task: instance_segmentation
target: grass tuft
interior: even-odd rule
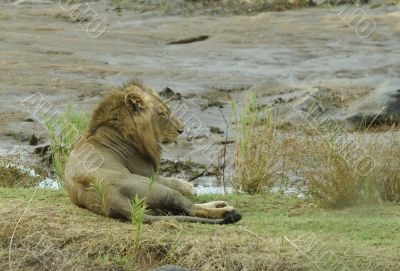
[[[380,142],[382,144],[375,143],[372,149],[372,154],[375,159],[375,166],[371,176],[373,186],[376,190],[380,200],[391,202],[400,202],[400,143],[399,134],[392,131],[379,136],[376,141]]]
[[[338,145],[335,144],[334,141],[323,138],[319,138],[307,146],[312,153],[308,154],[314,156],[315,165],[310,168],[305,175],[307,180],[307,190],[309,195],[318,200],[322,206],[333,208],[340,208],[352,205],[358,202],[361,196],[363,181],[363,177],[358,174],[353,167],[343,155]]]
[[[240,190],[251,194],[258,193],[263,193],[269,191],[279,178],[282,167],[280,160],[281,156],[280,145],[277,136],[277,130],[273,123],[273,118],[269,108],[265,107],[260,109],[256,102],[256,97],[254,96],[245,103],[239,114],[239,119],[236,120],[236,130],[237,134],[236,145],[235,171],[234,182],[234,186]],[[237,114],[237,107],[234,103],[231,108],[236,116]]]
[[[144,220],[145,211],[147,207],[147,204],[145,198],[142,199],[141,200],[137,194],[131,202],[131,222],[135,227],[135,234],[132,247],[133,249],[133,255],[136,255],[140,245],[141,236],[142,232],[142,227]]]
[[[103,187],[102,180],[96,180],[95,182],[91,183],[90,189],[91,188],[98,196],[99,200],[101,209],[102,209],[106,217],[108,217],[108,213],[106,207],[105,192]]]
[[[88,117],[86,113],[73,111],[71,105],[68,105],[65,111],[61,114],[54,115],[50,118],[46,116],[45,119],[45,123],[48,130],[48,135],[50,142],[52,154],[52,160],[53,168],[56,174],[58,182],[61,186],[63,185],[64,171],[67,160],[75,142],[79,137],[83,135],[87,128],[88,124]]]

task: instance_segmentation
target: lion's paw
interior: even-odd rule
[[[214,208],[221,208],[229,206],[227,205],[229,204],[225,201],[214,201],[213,204],[214,204]]]

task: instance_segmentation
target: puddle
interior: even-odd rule
[[[38,184],[38,187],[44,189],[53,189],[55,190],[62,189],[62,186],[55,180],[50,178],[46,178]]]
[[[226,187],[226,190],[224,190],[224,187],[216,187],[202,186],[198,186],[196,187],[197,193],[197,195],[217,194],[230,194],[234,192],[235,190],[231,187]]]

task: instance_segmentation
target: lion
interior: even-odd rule
[[[98,214],[114,218],[131,219],[133,206],[132,200],[137,197],[146,202],[146,207],[143,222],[148,223],[168,219],[174,219],[179,221],[196,222],[214,224],[224,224],[235,223],[241,219],[241,215],[224,201],[214,201],[202,204],[194,204],[186,197],[195,194],[194,186],[186,181],[170,177],[157,176],[162,149],[160,143],[174,143],[183,131],[183,124],[174,116],[169,108],[155,91],[138,80],[134,80],[122,87],[114,90],[104,97],[92,114],[87,133],[76,142],[65,167],[64,181],[66,190],[72,202],[81,207],[86,208]],[[93,188],[99,184],[101,188],[100,192]]]

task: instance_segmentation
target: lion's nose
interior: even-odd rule
[[[181,134],[185,131],[183,129],[179,129],[176,131],[180,134]]]

